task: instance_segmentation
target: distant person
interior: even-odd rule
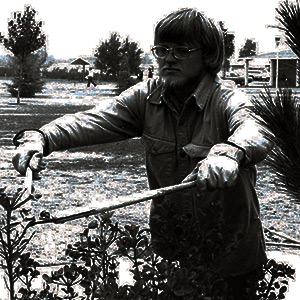
[[[89,70],[88,76],[88,80],[87,87],[90,87],[91,82],[94,86],[95,88],[97,85],[94,81],[94,71],[92,67],[90,67]]]
[[[151,65],[148,69],[148,78],[153,78],[153,68]]]
[[[142,70],[139,69],[137,73],[137,79],[140,81],[144,80],[143,79],[143,74]]]
[[[148,69],[148,78],[153,78],[153,68],[151,65]]]

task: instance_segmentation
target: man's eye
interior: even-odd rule
[[[175,48],[176,52],[176,54],[181,55],[186,55],[188,53],[188,49],[184,48]]]
[[[156,51],[157,55],[160,56],[164,56],[166,53],[166,49],[164,48],[157,48]]]

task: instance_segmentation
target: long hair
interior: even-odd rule
[[[154,44],[157,45],[163,42],[175,42],[179,44],[188,44],[188,45],[201,48],[203,52],[203,60],[206,71],[214,75],[215,75],[221,70],[224,60],[225,51],[223,34],[220,28],[213,21],[194,9],[188,8],[176,11],[170,14],[157,23],[154,34]]]

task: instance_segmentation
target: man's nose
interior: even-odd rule
[[[173,49],[169,49],[167,52],[165,59],[165,61],[170,62],[172,62],[177,61],[177,60],[174,55],[173,53]]]

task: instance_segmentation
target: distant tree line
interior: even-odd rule
[[[15,12],[12,17],[8,22],[8,31],[7,38],[0,32],[0,42],[11,54],[0,61],[0,77],[12,77],[12,83],[7,84],[8,91],[19,100],[20,97],[34,97],[36,93],[41,92],[44,84],[43,78],[52,79],[83,80],[82,71],[74,69],[61,69],[57,68],[50,71],[45,68],[56,61],[48,58],[46,47],[46,36],[42,31],[42,21],[36,21],[35,17],[36,12],[31,6],[27,6],[23,13]],[[143,52],[138,43],[131,40],[129,36],[122,37],[116,32],[112,32],[107,40],[101,41],[94,54],[94,67],[99,70],[99,74],[96,73],[97,80],[106,81],[114,81],[118,83],[120,90],[124,90],[136,82],[133,75],[141,73],[140,67],[143,62]],[[220,27],[224,35],[225,47],[225,53],[224,72],[229,69],[230,63],[230,59],[234,53],[234,44],[235,36],[225,28],[224,22],[219,22]],[[256,44],[253,40],[247,39],[245,45],[240,49],[239,56],[243,57],[256,54]],[[149,58],[145,55],[144,62]]]
[[[48,72],[43,66],[47,60],[46,41],[46,36],[42,31],[42,21],[37,22],[35,18],[36,12],[31,6],[27,6],[23,13],[19,12],[13,13],[12,17],[8,22],[8,34],[6,36],[0,32],[0,42],[10,54],[4,60],[0,61],[0,76],[8,77],[12,77],[12,83],[7,83],[7,88],[11,95],[17,98],[17,103],[20,103],[20,97],[34,97],[36,93],[41,92],[44,85],[42,75],[47,78],[53,79],[58,77],[60,79],[78,80],[82,75],[76,70],[61,70],[57,69],[52,72]],[[95,60],[94,64],[101,72],[99,76],[103,80],[109,79],[118,82],[123,85],[122,88],[126,88],[133,83],[131,77],[132,74],[136,74],[141,63],[141,55],[143,52],[136,42],[131,41],[129,37],[123,38],[117,33],[112,33],[109,39],[101,43],[94,55]]]
[[[239,53],[239,57],[241,58],[255,55],[257,52],[257,43],[252,39],[247,39],[246,38],[245,43],[241,49],[240,49]]]
[[[223,33],[224,39],[225,52],[225,56],[223,68],[223,73],[227,71],[229,71],[228,70],[230,66],[230,59],[234,53],[235,51],[235,37],[234,33],[229,32],[227,28],[225,27],[225,23],[221,21],[220,20],[219,25]]]

